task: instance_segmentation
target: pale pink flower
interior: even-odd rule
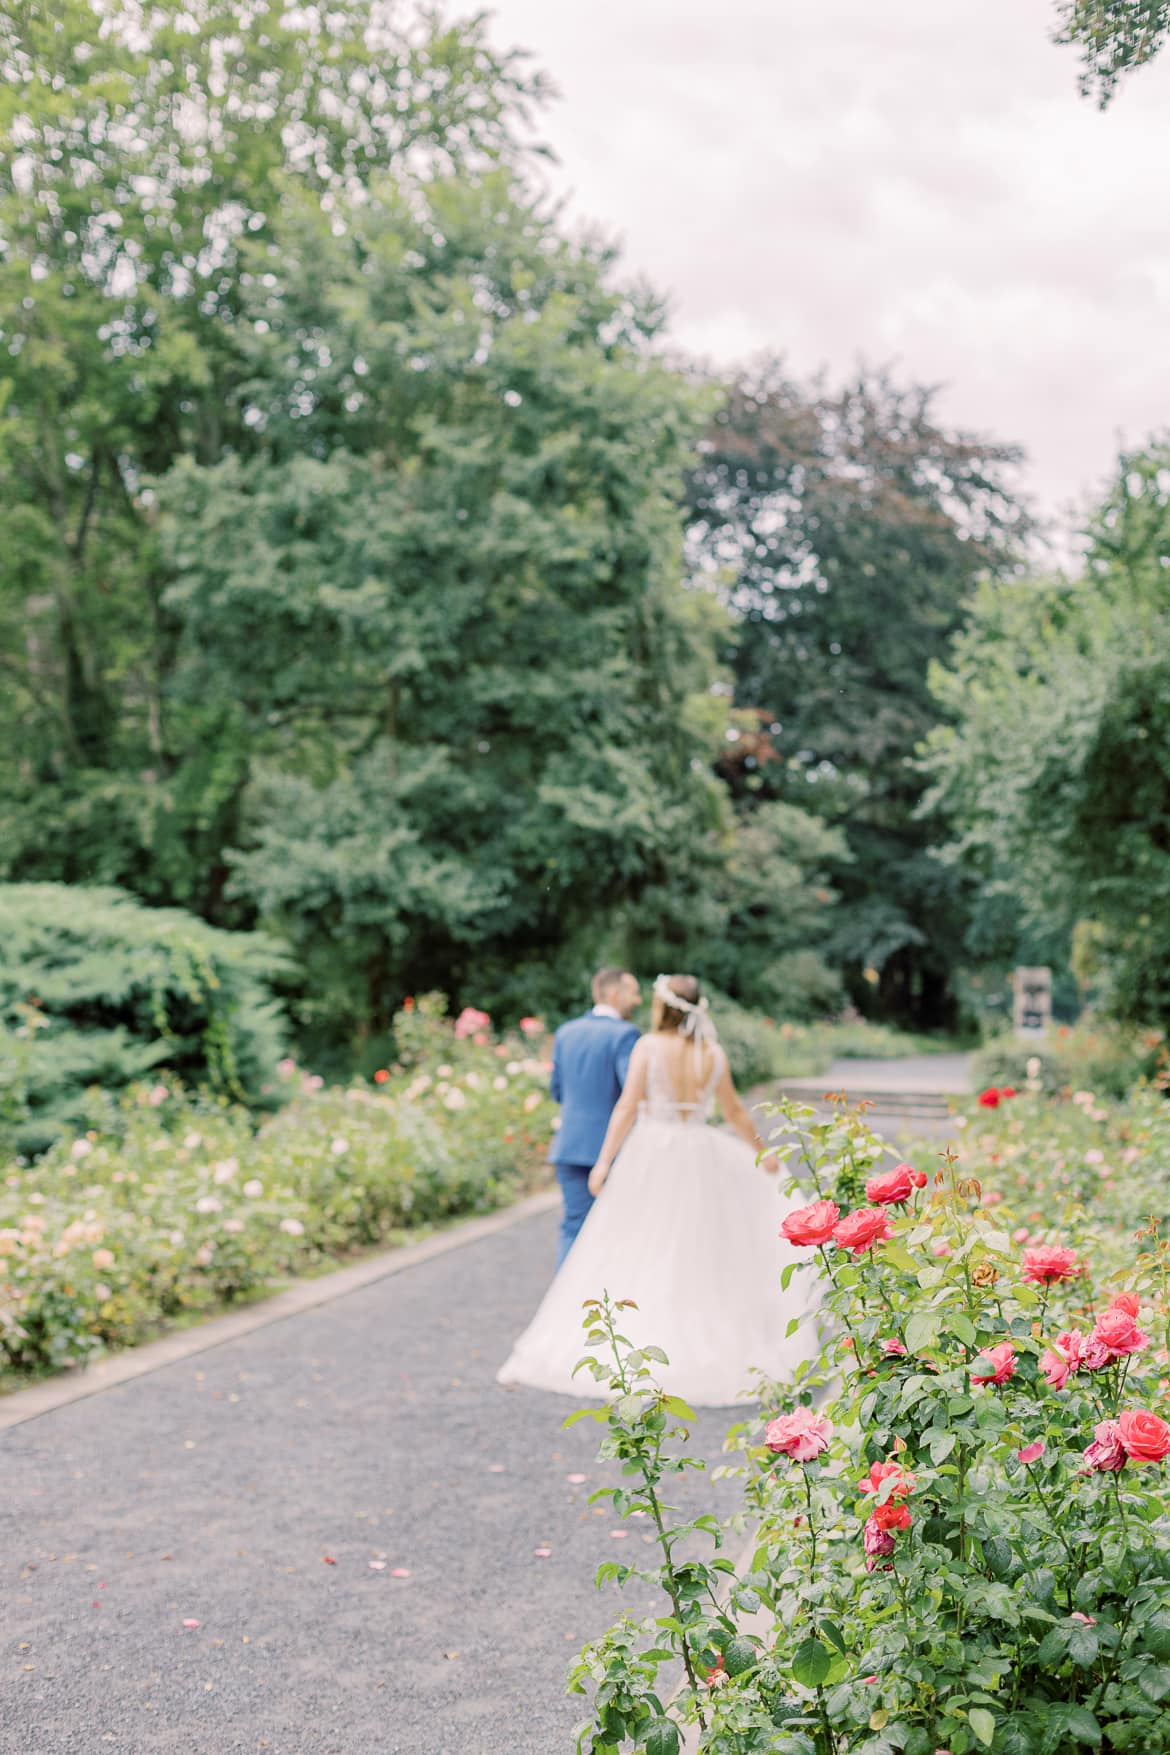
[[[797,1462],[813,1461],[829,1446],[832,1433],[831,1425],[824,1416],[807,1407],[802,1406],[769,1422],[764,1432],[764,1443],[774,1453],[787,1455]]]
[[[1095,1428],[1095,1439],[1084,1451],[1084,1465],[1079,1472],[1085,1474],[1096,1472],[1117,1472],[1125,1466],[1126,1451],[1121,1441],[1118,1424],[1115,1420],[1108,1419],[1097,1424]]]

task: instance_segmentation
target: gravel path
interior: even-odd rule
[[[584,1702],[564,1697],[564,1670],[573,1653],[621,1612],[658,1608],[652,1597],[593,1590],[593,1570],[604,1558],[633,1559],[640,1526],[618,1542],[612,1514],[591,1512],[585,1498],[601,1480],[592,1421],[561,1432],[566,1400],[494,1384],[494,1371],[540,1296],[553,1260],[555,1216],[547,1213],[239,1340],[16,1427],[0,1440],[0,1514],[5,1524],[0,1626],[1,1755],[56,1755],[60,1752],[321,1755],[568,1755]],[[705,1411],[696,1426],[696,1448],[711,1457],[731,1416]],[[691,1482],[690,1504],[710,1506],[709,1489]],[[730,1509],[735,1489],[725,1485],[714,1503]]]

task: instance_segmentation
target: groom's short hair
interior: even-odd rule
[[[606,993],[611,991],[622,979],[627,972],[624,968],[617,966],[605,966],[594,975],[592,982],[592,995],[595,1003],[601,1003]]]

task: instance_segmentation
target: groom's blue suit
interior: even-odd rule
[[[550,1161],[555,1165],[564,1200],[557,1264],[559,1268],[583,1224],[594,1199],[587,1188],[588,1176],[600,1152],[609,1121],[624,1085],[634,1044],[640,1035],[636,1027],[607,1009],[596,1008],[591,1012],[561,1026],[555,1033],[550,1094],[561,1104],[561,1125],[550,1148]]]

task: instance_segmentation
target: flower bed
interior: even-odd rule
[[[117,1108],[96,1096],[92,1128],[60,1143],[35,1165],[12,1164],[0,1184],[0,1370],[25,1376],[84,1361],[104,1349],[132,1344],[173,1320],[263,1292],[277,1279],[310,1270],[355,1249],[384,1243],[402,1231],[500,1205],[540,1174],[553,1117],[545,1064],[528,1043],[493,1043],[486,1029],[460,1033],[425,1013],[405,1029],[403,1062],[349,1088],[330,1088],[284,1061],[279,1073],[292,1099],[259,1129],[246,1109],[188,1098],[168,1081],[135,1088]]]
[[[854,1117],[825,1122],[793,1109],[808,1205],[784,1226],[823,1281],[835,1335],[794,1387],[766,1386],[759,1416],[732,1429],[744,1488],[744,1521],[759,1532],[749,1565],[677,1559],[679,1536],[662,1502],[672,1469],[695,1464],[680,1443],[688,1409],[654,1388],[652,1355],[633,1352],[618,1338],[620,1311],[601,1304],[587,1315],[598,1376],[620,1393],[594,1415],[608,1427],[603,1448],[628,1466],[617,1508],[647,1513],[661,1530],[659,1571],[669,1612],[653,1623],[623,1622],[582,1655],[571,1685],[594,1696],[594,1719],[581,1730],[581,1751],[675,1755],[682,1719],[710,1755],[971,1755],[1062,1755],[1075,1750],[1162,1752],[1170,1748],[1170,1520],[1167,1515],[1169,1252],[1163,1215],[1170,1158],[1170,1107],[1153,1091],[1112,1107],[1086,1091],[1057,1104],[1029,1092],[971,1109],[956,1154],[881,1171],[884,1149]],[[686,1685],[669,1717],[658,1684],[662,1666],[682,1661]]]

